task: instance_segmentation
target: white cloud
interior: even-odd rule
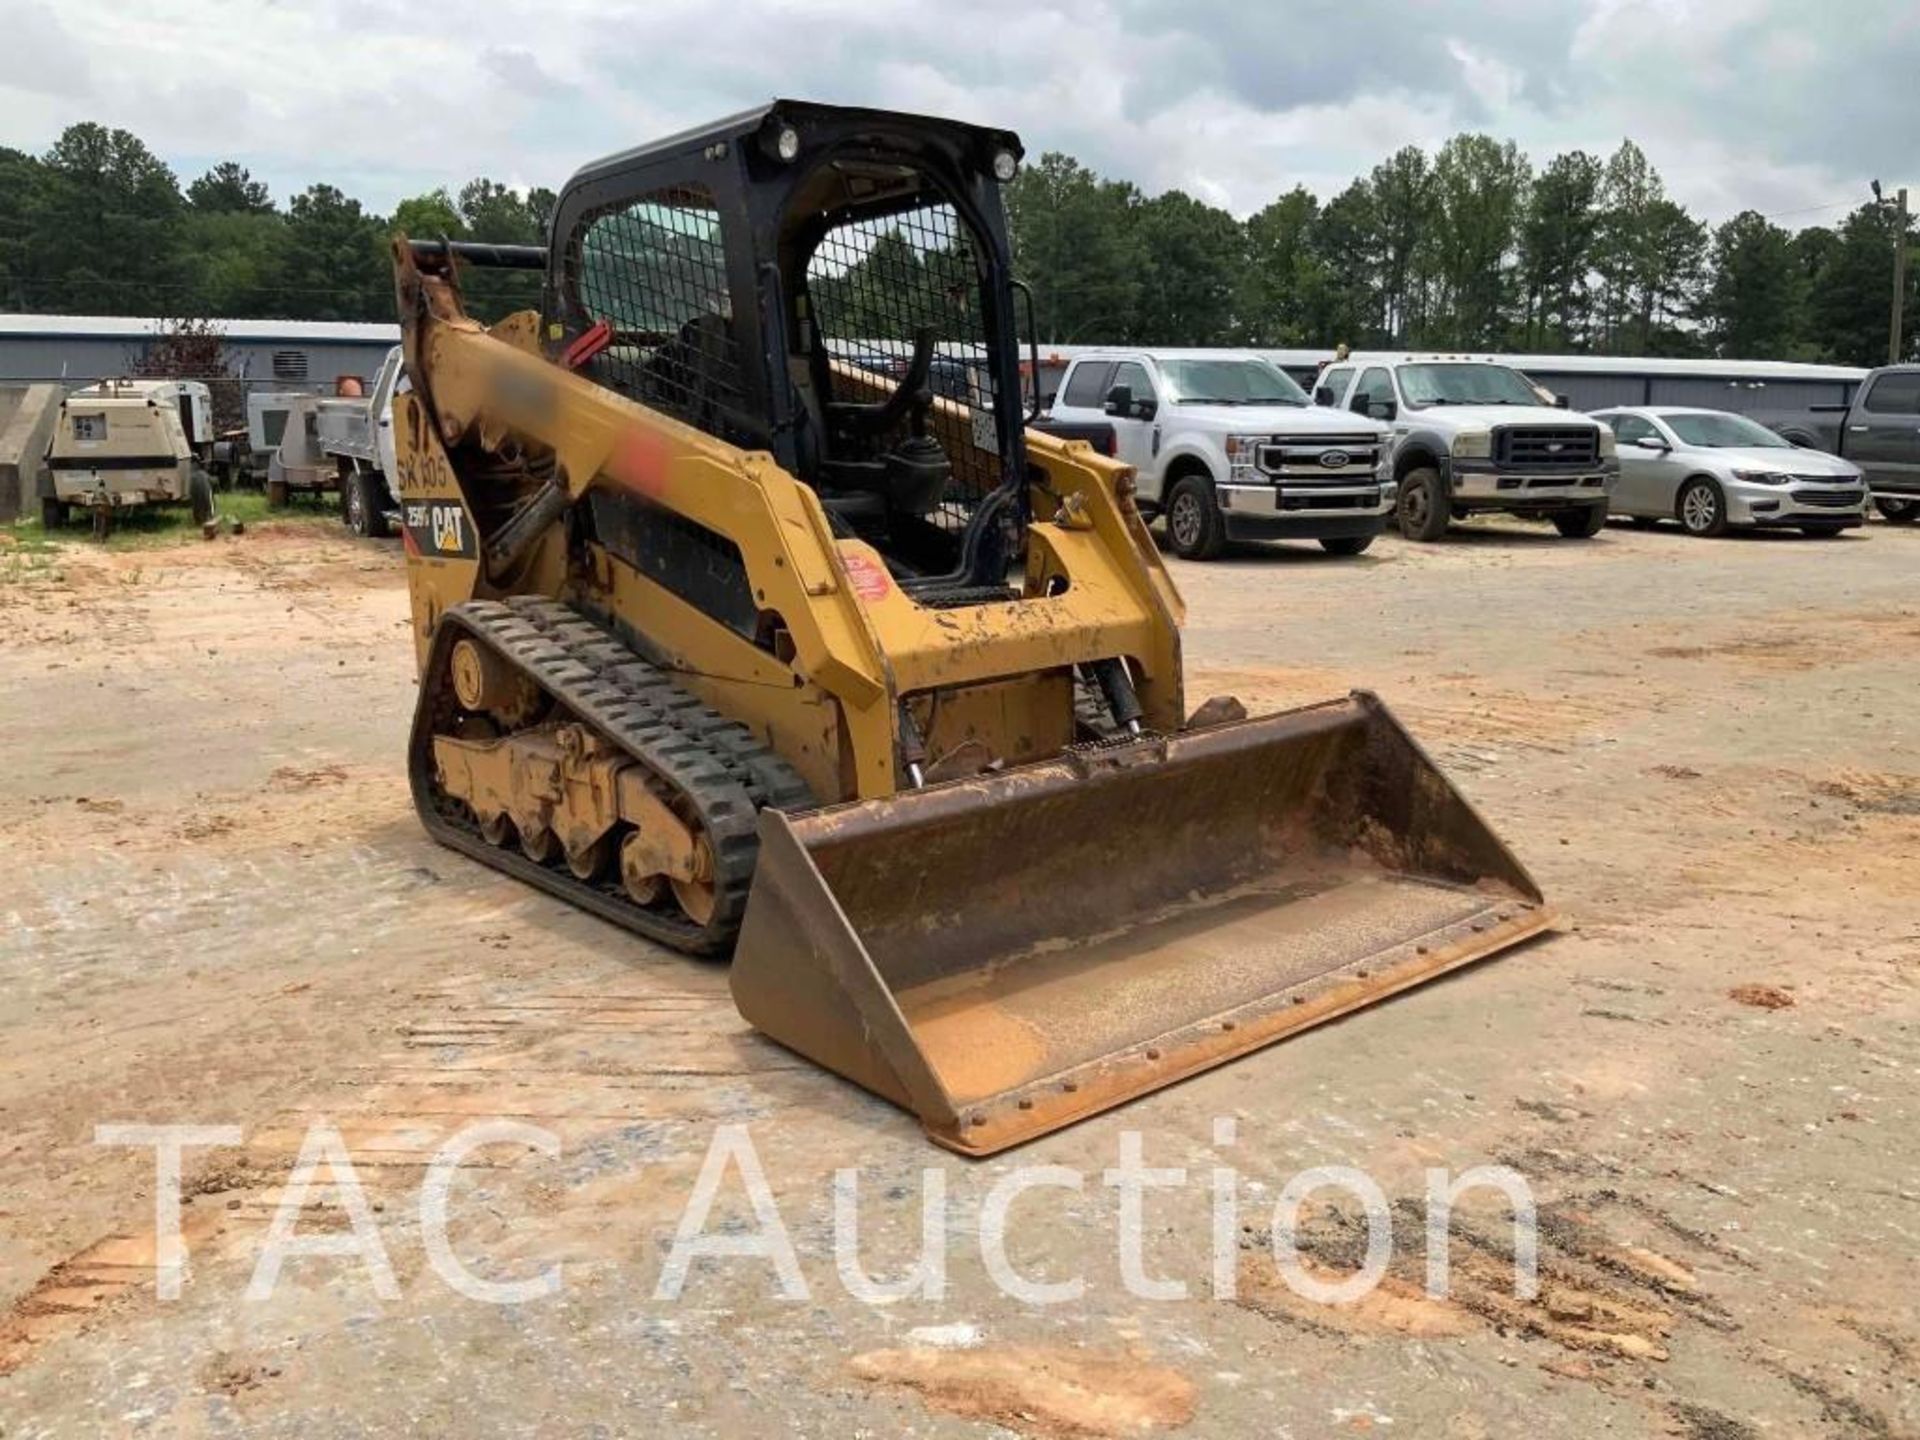
[[[1908,90],[1920,66],[1920,7],[1907,0],[1858,0],[1816,16],[1799,0],[1494,0],[1413,5],[1352,0],[975,0],[967,7],[916,0],[474,0],[458,9],[272,0],[152,0],[142,7],[53,7],[38,0],[0,0],[10,62],[0,73],[0,143],[42,150],[66,124],[89,118],[135,130],[188,178],[215,161],[236,157],[284,194],[316,179],[336,183],[383,211],[405,195],[485,174],[516,184],[556,185],[588,159],[781,95],[944,113],[1019,129],[1032,152],[1060,149],[1150,192],[1176,186],[1245,215],[1300,182],[1326,198],[1405,143],[1434,148],[1462,128],[1516,139],[1538,162],[1574,146],[1606,153],[1631,136],[1654,158],[1675,197],[1711,221],[1747,206],[1781,212],[1855,196],[1869,176],[1915,182],[1916,124]]]

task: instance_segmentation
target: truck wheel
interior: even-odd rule
[[[1225,545],[1225,526],[1214,495],[1211,480],[1190,474],[1175,485],[1168,503],[1166,525],[1170,545],[1176,555],[1189,560],[1207,560],[1219,556]]]
[[[213,521],[215,514],[214,498],[211,477],[204,471],[195,468],[190,477],[189,486],[189,499],[192,515],[195,523],[204,526]]]
[[[1346,537],[1322,537],[1318,543],[1330,554],[1338,556],[1356,556],[1367,550],[1372,544],[1374,535]]]
[[[41,506],[42,530],[51,531],[62,528],[66,525],[68,517],[68,507],[66,502],[53,497],[42,497]]]
[[[1719,486],[1710,479],[1695,477],[1682,486],[1677,499],[1678,518],[1689,535],[1706,538],[1724,535],[1728,525],[1725,500]]]
[[[1407,539],[1425,542],[1437,541],[1444,536],[1451,519],[1450,503],[1440,474],[1433,466],[1422,466],[1409,471],[1401,481],[1396,519],[1401,533]]]
[[[349,473],[342,476],[342,513],[345,526],[354,536],[365,537],[369,534],[368,526],[366,496],[357,474]]]
[[[1886,496],[1874,496],[1874,503],[1882,518],[1892,525],[1910,525],[1920,516],[1920,501]]]
[[[372,472],[356,471],[343,478],[345,522],[351,533],[364,538],[381,538],[389,533],[385,513],[381,506],[381,496],[375,494]]]
[[[1598,534],[1604,526],[1608,511],[1607,504],[1596,504],[1558,512],[1552,515],[1552,523],[1563,538],[1590,538]]]
[[[283,509],[290,506],[291,488],[287,480],[269,480],[266,485],[266,504],[271,509]]]

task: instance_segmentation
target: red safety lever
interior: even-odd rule
[[[610,346],[613,336],[613,329],[607,320],[601,319],[580,335],[567,347],[560,358],[562,366],[575,371]]]

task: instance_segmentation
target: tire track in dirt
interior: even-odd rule
[[[619,976],[600,984],[558,990],[477,973],[415,992],[407,1009],[390,1022],[399,1047],[376,1060],[344,1067],[326,1084],[249,1128],[242,1149],[189,1163],[182,1214],[188,1259],[231,1272],[250,1263],[286,1196],[285,1185],[313,1125],[331,1126],[345,1145],[356,1180],[376,1213],[408,1210],[444,1146],[469,1126],[504,1119],[543,1129],[559,1139],[562,1168],[587,1188],[548,1196],[529,1228],[558,1230],[562,1250],[591,1251],[600,1240],[606,1205],[591,1189],[595,1178],[621,1179],[645,1162],[667,1160],[689,1166],[704,1148],[704,1131],[719,1120],[751,1118],[782,1102],[775,1090],[784,1074],[817,1075],[813,1067],[747,1035],[726,997],[722,973],[689,985]],[[50,1267],[0,1319],[0,1375],[16,1370],[45,1345],[153,1302],[155,1242],[150,1222],[103,1237]],[[462,1156],[456,1168],[537,1185],[545,1158],[490,1148]],[[325,1167],[296,1215],[299,1233],[341,1228],[344,1215]]]

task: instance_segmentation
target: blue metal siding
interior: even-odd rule
[[[90,336],[0,336],[0,381],[63,381],[75,385],[127,375],[146,346],[141,340]],[[234,373],[252,385],[273,384],[283,388],[300,388],[274,379],[273,356],[278,351],[298,351],[306,357],[306,386],[330,391],[338,377],[350,375],[372,380],[393,341],[228,339],[226,346]]]

